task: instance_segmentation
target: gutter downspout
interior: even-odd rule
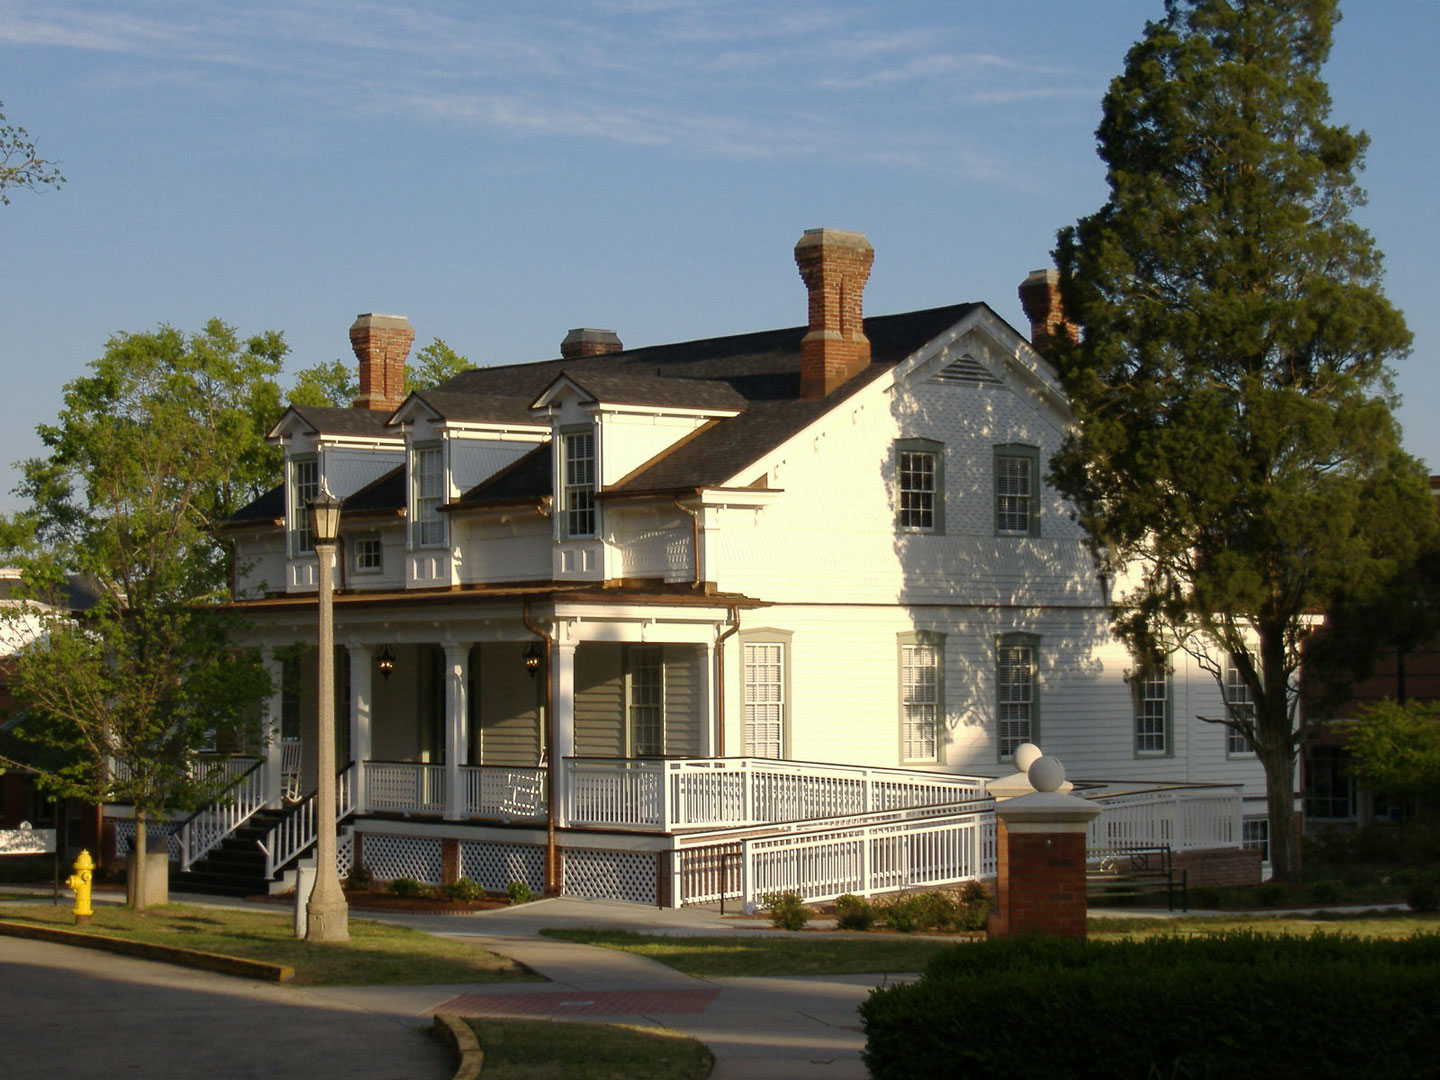
[[[738,604],[729,605],[731,627],[716,638],[715,661],[716,710],[716,757],[725,757],[724,668],[724,642],[739,631]]]
[[[682,504],[679,496],[674,496],[673,501],[675,507],[692,518],[692,559],[693,567],[692,586],[698,589],[701,583],[700,556],[699,546],[700,528],[698,512],[687,507]]]
[[[522,610],[522,625],[543,641],[544,708],[545,712],[545,743],[548,760],[547,773],[547,806],[546,849],[544,869],[543,891],[546,896],[559,896],[558,854],[555,831],[558,763],[553,751],[555,744],[553,697],[551,673],[553,639],[548,633],[534,625],[530,619],[530,600],[525,600]]]

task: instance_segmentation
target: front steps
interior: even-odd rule
[[[270,884],[265,875],[265,856],[258,844],[286,813],[280,810],[266,810],[258,812],[205,857],[193,864],[188,871],[171,873],[170,885],[172,891],[196,892],[230,896],[262,895],[268,893]]]

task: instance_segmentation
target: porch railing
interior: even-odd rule
[[[1237,785],[1215,785],[1109,784],[1076,792],[1101,804],[1104,812],[1090,823],[1087,835],[1087,850],[1101,854],[1131,849],[1168,845],[1173,851],[1239,846],[1241,839],[1241,787]]]
[[[289,809],[285,815],[258,844],[266,859],[265,877],[272,879],[277,871],[303,852],[316,841],[317,794],[313,792]],[[354,763],[337,772],[335,814],[337,822],[354,812]]]
[[[691,837],[681,842],[677,891],[685,905],[738,897],[749,910],[763,903],[766,894],[793,891],[807,901],[823,901],[847,893],[863,895],[906,888],[950,885],[994,874],[996,853],[994,805],[987,799],[974,801],[967,807],[925,807],[867,814],[837,821],[796,823],[769,829],[766,836],[729,841]]]
[[[364,763],[367,789],[367,809],[374,811],[442,814],[447,808],[446,768],[443,764],[368,761]]]
[[[189,816],[172,831],[178,843],[180,869],[184,871],[216,847],[266,805],[267,789],[263,759],[231,758],[214,764],[226,777],[226,791],[222,796]]]
[[[514,768],[494,766],[463,766],[460,770],[466,798],[465,807],[468,815],[509,819],[543,819],[547,811],[547,774],[544,768]]]
[[[691,759],[623,759],[571,758],[564,762],[567,773],[567,824],[578,826],[613,826],[660,831],[830,818],[913,807],[954,804],[985,797],[985,778],[908,770],[786,761],[758,758]]]

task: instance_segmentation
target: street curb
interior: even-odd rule
[[[294,977],[294,969],[288,966],[256,961],[159,944],[135,941],[36,925],[0,921],[0,935],[46,941],[65,945],[102,950],[124,955],[210,971],[216,973],[279,983],[287,982]]]
[[[434,1014],[433,1019],[433,1031],[453,1048],[457,1058],[457,1067],[452,1080],[476,1080],[480,1073],[483,1060],[483,1052],[473,1031],[462,1019],[452,1015]]]

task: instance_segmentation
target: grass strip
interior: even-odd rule
[[[663,1029],[562,1020],[494,1019],[467,1019],[483,1051],[482,1080],[705,1080],[714,1060],[708,1048],[694,1039]]]
[[[1407,938],[1419,932],[1440,930],[1440,913],[1366,911],[1362,912],[1335,912],[1300,915],[1281,915],[1257,913],[1169,918],[1108,916],[1087,919],[1089,940],[1141,939],[1156,935],[1207,936],[1242,930],[1265,934],[1307,936],[1317,931],[1366,938]]]
[[[0,913],[10,923],[63,929],[78,934],[96,935],[134,943],[148,943],[292,968],[295,973],[291,985],[408,985],[436,983],[542,981],[513,961],[464,943],[367,920],[351,920],[349,942],[314,943],[293,937],[293,921],[288,915],[168,903],[137,913],[117,904],[97,907],[89,926],[74,927],[71,911],[46,905],[7,905]]]
[[[546,929],[540,933],[553,938],[627,951],[648,957],[695,977],[788,976],[919,972],[940,952],[962,946],[945,939],[888,934],[867,938],[853,936],[807,935],[659,936],[625,931]]]

